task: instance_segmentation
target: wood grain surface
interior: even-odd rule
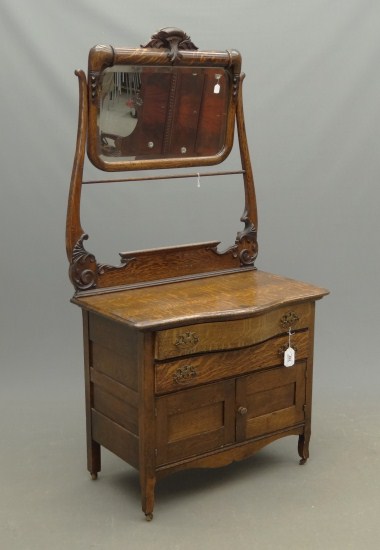
[[[74,297],[72,301],[84,309],[127,324],[142,330],[160,329],[206,321],[234,319],[248,317],[288,304],[292,304],[319,299],[328,294],[327,290],[313,285],[257,270],[169,284],[91,296]]]

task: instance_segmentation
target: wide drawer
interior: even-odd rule
[[[160,331],[156,332],[155,349],[155,358],[159,360],[204,352],[247,347],[284,333],[290,328],[298,330],[310,326],[313,319],[314,303],[308,302],[291,306],[285,306],[248,318],[229,321],[225,321],[197,324]]]
[[[259,344],[241,349],[206,354],[189,357],[173,361],[156,363],[155,368],[155,386],[157,395],[179,390],[183,387],[190,387],[235,376],[270,367],[281,365],[283,361],[283,355],[288,343],[288,336],[279,336]],[[307,358],[309,346],[309,331],[305,330],[292,335],[292,345],[296,351],[296,360]]]

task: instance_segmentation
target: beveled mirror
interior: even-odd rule
[[[177,29],[166,29],[159,33],[146,45],[140,49],[125,49],[98,45],[89,52],[89,76],[90,80],[88,154],[93,164],[102,170],[111,171],[156,168],[158,160],[168,167],[217,164],[226,158],[232,148],[236,99],[236,84],[233,77],[240,72],[240,56],[237,51],[200,53],[185,33],[179,34]],[[171,46],[170,57],[156,46],[165,43]],[[182,51],[183,44],[187,49]]]
[[[196,68],[180,67],[147,67],[119,65],[104,70],[100,78],[97,120],[98,133],[97,138],[97,156],[104,162],[109,163],[127,161],[171,158],[186,159],[190,157],[208,157],[218,162],[226,153],[226,133],[228,106],[229,75],[223,68],[201,67]]]

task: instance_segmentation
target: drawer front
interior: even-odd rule
[[[160,331],[156,333],[155,352],[155,358],[160,360],[203,352],[240,348],[250,346],[286,332],[291,328],[295,330],[306,328],[312,323],[313,313],[313,303],[304,303],[274,309],[269,312],[245,319],[197,324]]]
[[[157,395],[179,390],[184,387],[191,387],[206,383],[223,379],[282,364],[284,352],[288,345],[288,336],[280,336],[250,347],[222,352],[218,352],[185,358],[170,362],[156,363],[155,368],[155,386]],[[308,356],[309,340],[309,330],[292,334],[292,345],[296,352],[296,360],[304,359]]]

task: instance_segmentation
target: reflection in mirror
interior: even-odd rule
[[[125,67],[118,70],[114,67],[111,69],[107,69],[104,73],[101,81],[101,85],[99,119],[99,127],[101,134],[101,143],[104,154],[112,155],[116,153],[117,140],[130,135],[135,129],[137,122],[137,112],[142,103],[140,95],[141,83],[140,73],[129,67]]]
[[[125,160],[194,157],[216,155],[222,150],[225,143],[228,103],[228,94],[229,82],[228,75],[223,68],[201,67],[167,67],[115,65],[104,70],[101,76],[98,115],[98,152],[100,157],[110,162],[114,156],[116,161]]]

